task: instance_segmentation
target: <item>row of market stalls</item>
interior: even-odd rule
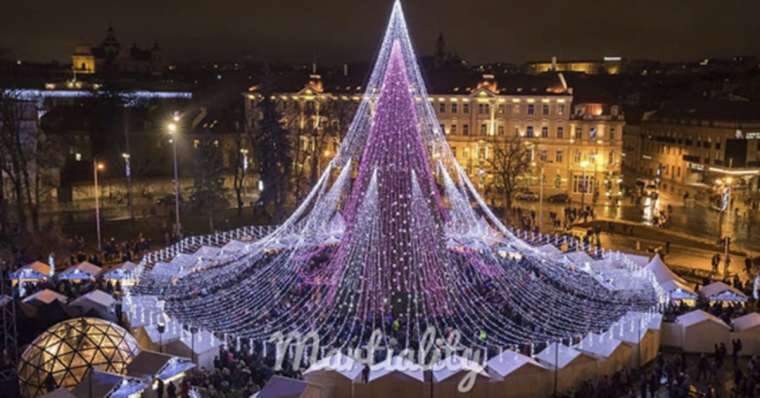
[[[698,292],[691,288],[686,280],[675,273],[664,263],[657,253],[644,268],[651,271],[660,287],[667,293],[668,297],[671,301],[683,301],[689,304],[693,305],[700,297],[711,303],[744,303],[748,300],[748,296],[738,289],[725,283],[720,281],[716,281],[702,287]]]
[[[68,297],[55,291],[48,289],[43,289],[22,299],[21,302],[38,308],[51,305],[57,302],[61,306],[66,308],[70,314],[79,315],[95,316],[106,319],[115,320],[114,308],[117,301],[111,295],[101,290],[93,290],[72,300]]]
[[[711,314],[701,310],[694,310],[676,318],[675,322],[663,322],[662,345],[679,348],[688,353],[714,353],[716,344],[723,343],[730,347],[733,340],[740,339],[743,347],[740,355],[760,355],[760,313],[750,313],[731,320],[730,324]]]
[[[71,266],[56,275],[55,268],[41,261],[36,261],[25,265],[10,274],[9,278],[14,285],[52,281],[63,281],[78,282],[101,279],[105,282],[118,283],[122,286],[133,286],[138,276],[138,265],[128,261],[117,265],[105,271],[101,267],[86,261]],[[168,278],[181,276],[191,272],[199,270],[208,265],[237,254],[244,250],[249,244],[238,240],[232,240],[220,247],[204,245],[199,247],[192,253],[178,253],[168,262],[156,261],[150,272],[155,275]]]
[[[101,278],[104,282],[119,283],[124,286],[133,285],[135,280],[137,265],[131,262],[124,262],[104,272],[102,267],[96,265],[86,261],[71,266],[56,275],[54,268],[47,264],[40,261],[35,262],[25,265],[10,274],[9,278],[14,285],[18,285],[42,283],[50,281],[67,281],[77,283],[85,281],[94,281]]]
[[[448,397],[461,396],[459,387],[469,389],[468,397],[545,397],[551,395],[555,388],[559,391],[565,391],[576,387],[585,380],[615,373],[625,367],[646,363],[655,358],[659,348],[661,315],[657,314],[630,312],[607,332],[601,335],[591,334],[577,344],[571,346],[559,343],[550,345],[535,355],[531,356],[507,350],[487,360],[454,355],[448,356],[429,367],[425,368],[405,358],[397,356],[369,366],[368,372],[362,363],[340,353],[325,357],[308,368],[303,374],[307,382],[328,388],[328,396],[380,397],[416,397],[425,396]]]

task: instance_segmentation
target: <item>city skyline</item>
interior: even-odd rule
[[[334,0],[315,7],[309,2],[295,1],[284,7],[276,2],[230,2],[224,7],[171,1],[158,5],[143,1],[115,5],[87,2],[76,8],[60,4],[15,3],[4,5],[4,16],[17,16],[4,22],[5,33],[0,40],[0,56],[25,60],[69,62],[69,56],[77,44],[99,45],[109,25],[113,26],[123,47],[160,45],[167,58],[173,62],[205,60],[243,60],[329,64],[370,60],[378,44],[375,36],[382,28],[378,22],[360,17],[385,13],[390,9],[391,1],[376,1],[360,4],[344,0]],[[420,54],[434,52],[437,35],[443,33],[448,49],[475,63],[504,61],[517,63],[551,58],[578,59],[617,56],[668,61],[758,54],[760,47],[752,40],[760,31],[752,19],[760,9],[760,4],[720,4],[703,0],[690,2],[688,10],[676,4],[608,2],[600,5],[590,1],[529,3],[485,1],[474,5],[446,0],[434,2],[418,0],[407,2],[408,14],[413,26],[411,34]],[[41,33],[38,26],[59,26]],[[714,15],[723,15],[716,23]]]

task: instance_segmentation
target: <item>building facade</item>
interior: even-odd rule
[[[758,104],[743,102],[712,101],[708,102],[671,103],[663,105],[662,109],[645,114],[640,124],[636,126],[627,126],[625,134],[625,167],[639,175],[661,181],[666,189],[677,194],[709,192],[716,196],[730,186],[740,200],[754,200],[760,192],[760,113]]]
[[[478,187],[496,205],[501,195],[492,188],[493,178],[489,161],[494,155],[494,146],[513,137],[518,137],[531,151],[531,168],[520,180],[521,190],[544,194],[546,198],[559,194],[567,194],[571,200],[588,203],[611,203],[620,196],[623,114],[618,106],[604,103],[574,103],[572,90],[559,73],[541,76],[506,75],[498,79],[493,75],[488,74],[471,81],[471,86],[431,87],[429,100],[436,113],[455,157]],[[319,75],[312,75],[301,91],[273,95],[283,115],[283,122],[298,138],[295,171],[311,174],[308,170],[315,165],[321,170],[334,154],[361,95],[361,85],[333,85],[340,90],[328,92]],[[245,96],[248,128],[255,128],[257,95],[254,86]],[[316,129],[330,130],[322,134],[309,133]]]

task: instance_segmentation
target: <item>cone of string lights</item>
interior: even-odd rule
[[[623,293],[606,288],[588,266],[548,254],[521,240],[492,213],[452,154],[429,101],[400,4],[396,1],[371,76],[341,147],[308,195],[287,220],[268,236],[245,244],[242,249],[199,260],[192,270],[166,279],[155,273],[156,262],[142,262],[140,281],[130,292],[126,303],[142,303],[141,298],[155,297],[172,322],[196,327],[233,339],[264,347],[273,333],[317,333],[323,346],[346,349],[366,344],[375,329],[383,332],[383,344],[396,349],[417,347],[427,331],[443,337],[456,330],[461,336],[461,344],[490,350],[531,346],[553,341],[578,339],[591,332],[602,333],[629,311],[652,311],[658,300],[653,285],[643,283],[637,288]]]

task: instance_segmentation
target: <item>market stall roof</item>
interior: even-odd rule
[[[490,377],[484,366],[476,362],[458,355],[450,355],[433,365],[432,372],[434,382],[441,382],[461,372],[474,373],[484,377]]]
[[[34,279],[39,280],[46,279],[49,275],[51,270],[50,266],[44,263],[39,261],[34,262],[26,265],[11,273],[9,278],[14,280],[21,279]]]
[[[622,341],[613,337],[609,334],[597,334],[591,333],[581,340],[581,341],[575,348],[580,351],[601,358],[609,358],[622,343]]]
[[[711,322],[719,324],[728,329],[731,329],[724,321],[717,317],[704,311],[700,310],[695,310],[681,315],[676,318],[676,322],[680,324],[685,327],[688,327],[703,322]]]
[[[72,391],[75,397],[98,398],[125,398],[138,395],[148,387],[143,381],[122,375],[94,370],[87,373],[79,384]]]
[[[103,274],[103,279],[120,280],[129,279],[135,277],[134,274],[137,268],[137,264],[127,261],[115,267]]]
[[[744,293],[732,286],[720,281],[717,281],[703,287],[699,290],[699,294],[710,300],[719,301],[737,301],[742,302],[747,301],[748,297]]]
[[[72,306],[78,306],[83,304],[87,301],[89,301],[104,307],[109,307],[116,303],[116,300],[109,294],[101,290],[96,289],[76,299],[69,304]]]
[[[89,262],[85,261],[75,265],[71,266],[62,272],[58,275],[58,279],[67,280],[74,280],[95,278],[102,272],[102,268]]]
[[[673,272],[662,260],[659,254],[655,254],[651,261],[644,268],[649,270],[654,274],[655,278],[658,282],[662,284],[663,282],[675,280],[680,282],[686,284],[685,280]]]
[[[760,313],[753,312],[734,319],[731,321],[735,331],[741,332],[757,328],[760,328]]]
[[[541,363],[553,368],[563,369],[581,355],[587,355],[575,349],[563,344],[550,343],[548,347],[535,356]]]
[[[217,257],[221,253],[221,248],[210,246],[206,246],[204,245],[197,250],[194,254],[197,257],[205,259],[209,259]]]
[[[305,374],[321,371],[333,371],[344,376],[350,380],[357,380],[363,370],[364,366],[353,358],[338,351],[336,354],[324,357],[310,366],[304,373]]]
[[[54,301],[58,301],[64,304],[68,303],[68,298],[65,296],[59,293],[49,289],[43,289],[23,299],[22,302],[30,304],[37,302],[45,304],[50,304]]]
[[[368,379],[370,382],[395,372],[403,374],[424,383],[424,371],[421,366],[401,356],[396,356],[370,366],[370,370]]]
[[[505,350],[488,361],[487,364],[489,370],[498,377],[503,378],[516,371],[524,366],[533,366],[542,368],[546,368],[531,357],[509,350]]]

